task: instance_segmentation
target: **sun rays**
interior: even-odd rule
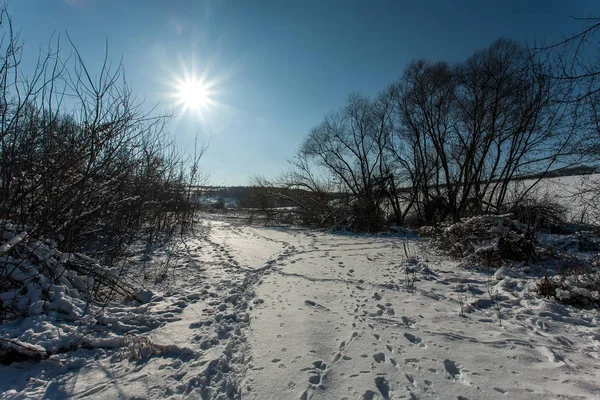
[[[185,62],[180,58],[178,69],[167,68],[166,81],[168,88],[167,96],[170,100],[171,104],[174,108],[174,113],[177,119],[188,117],[205,121],[210,115],[215,113],[225,106],[218,99],[220,94],[219,85],[225,78],[226,74],[216,75],[212,70],[211,63],[200,67],[197,62],[193,61]]]
[[[208,83],[192,76],[190,77],[185,77],[177,82],[174,93],[175,101],[175,105],[182,108],[183,113],[190,112],[196,114],[200,114],[208,109],[214,102],[211,97],[212,94]]]

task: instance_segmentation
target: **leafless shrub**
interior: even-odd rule
[[[147,115],[124,82],[122,66],[112,67],[108,60],[108,51],[97,75],[90,71],[70,38],[73,54],[72,59],[62,60],[58,39],[55,49],[42,56],[32,79],[13,81],[19,74],[19,55],[18,38],[14,36],[9,18],[3,9],[3,27],[9,32],[0,59],[5,79],[0,81],[0,92],[4,93],[4,105],[0,109],[0,218],[27,226],[30,234],[53,237],[64,250],[81,249],[93,243],[96,251],[109,255],[123,246],[142,231],[152,238],[157,231],[172,233],[183,216],[189,217],[190,200],[187,186],[198,177],[197,164],[204,150],[196,151],[188,171],[185,156],[176,152],[164,130],[166,116]],[[62,102],[66,96],[74,100],[74,110],[68,113]]]
[[[544,230],[552,232],[560,232],[564,230],[567,223],[566,215],[567,211],[566,207],[556,202],[549,199],[549,196],[536,197],[532,196],[524,196],[514,203],[510,203],[505,206],[504,211],[513,215],[514,219],[523,224],[533,231]]]
[[[20,65],[22,48],[4,5],[0,9],[0,28],[4,34],[0,43],[0,233],[3,247],[8,245],[17,232],[26,232],[32,239],[7,250],[0,261],[0,279],[4,290],[23,290],[22,285],[9,276],[26,264],[38,271],[40,276],[60,282],[68,271],[94,278],[91,299],[105,301],[115,295],[127,295],[131,293],[123,278],[130,271],[119,261],[134,240],[154,241],[170,237],[191,225],[195,208],[190,189],[202,177],[197,165],[206,147],[198,146],[192,158],[176,151],[164,127],[169,116],[147,114],[126,83],[122,65],[111,66],[106,45],[104,62],[96,73],[89,69],[71,38],[66,36],[73,56],[64,59],[58,36],[54,38],[54,45],[40,55],[37,66],[28,80],[21,76]],[[46,274],[47,260],[39,256],[32,243],[51,243],[50,247],[65,254],[83,253],[91,255],[112,272],[105,276],[88,258],[67,257]]]
[[[457,301],[459,305],[460,309],[459,312],[459,316],[464,318],[465,317],[464,310],[464,299],[460,292],[460,288],[457,286],[455,289],[457,296]]]

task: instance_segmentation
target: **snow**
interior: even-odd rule
[[[38,356],[39,360],[0,365],[0,399],[50,398],[243,399],[497,399],[600,398],[600,317],[596,309],[578,309],[538,296],[523,264],[517,271],[500,268],[492,270],[466,269],[436,250],[432,243],[411,234],[366,235],[342,234],[294,228],[249,226],[213,218],[207,235],[189,236],[181,246],[152,256],[145,266],[153,277],[168,262],[172,267],[164,278],[136,293],[135,300],[116,303],[90,313],[75,295],[77,289],[55,284],[52,311],[36,301],[27,304],[29,316],[0,325],[0,339]],[[4,301],[15,301],[15,292]]]
[[[514,272],[510,269],[504,266],[498,269],[493,275],[496,280],[501,280],[507,278],[511,278],[515,276]]]
[[[517,190],[523,187],[528,187],[534,184],[536,185],[531,192],[532,197],[549,199],[565,207],[567,214],[567,220],[575,222],[585,221],[596,224],[600,223],[600,215],[598,215],[598,206],[594,188],[600,180],[600,174],[591,174],[587,175],[576,175],[560,177],[545,178],[538,182],[534,179],[521,182],[515,181],[513,185]]]
[[[149,303],[153,296],[154,295],[152,291],[147,289],[145,290],[140,290],[136,295],[136,299],[140,302],[144,304]]]

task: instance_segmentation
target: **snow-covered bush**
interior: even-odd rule
[[[98,72],[87,67],[74,44],[69,57],[64,58],[56,40],[56,47],[40,54],[38,66],[27,66],[34,76],[25,77],[19,69],[23,49],[6,10],[6,3],[0,6],[0,64],[2,68],[0,111],[0,327],[0,363],[23,359],[36,359],[89,344],[122,346],[110,335],[122,326],[104,315],[104,307],[111,299],[128,297],[142,302],[150,297],[146,292],[138,298],[122,268],[126,251],[136,239],[148,243],[188,226],[194,211],[190,188],[198,174],[197,164],[203,150],[199,151],[189,163],[173,149],[164,129],[165,117],[145,114],[141,102],[135,100],[124,82],[122,65],[110,68],[108,57]],[[67,109],[62,101],[71,98]],[[141,278],[142,272],[133,270]]]
[[[539,236],[546,247],[560,253],[564,252],[573,253],[581,252],[586,253],[596,253],[600,252],[600,236],[597,232],[589,231],[581,231],[565,235],[553,234],[543,234]]]
[[[539,252],[546,261],[555,265],[543,278],[537,280],[532,289],[541,296],[553,298],[563,303],[579,307],[600,306],[600,236],[597,232],[589,231],[581,231],[568,234],[539,234],[540,245]]]
[[[559,302],[579,307],[600,307],[600,270],[596,262],[592,267],[583,270],[579,269],[572,270],[562,274],[558,274],[550,277],[546,276],[538,280],[535,284],[533,290],[541,296],[554,298]]]
[[[466,219],[442,229],[436,239],[440,247],[456,257],[462,258],[465,265],[498,266],[506,262],[532,261],[536,259],[536,253],[535,248],[536,240],[532,232],[528,230],[524,225],[513,219],[511,215],[485,215]]]
[[[39,360],[61,352],[70,351],[79,347],[125,347],[143,353],[155,349],[148,343],[131,341],[121,336],[123,330],[128,333],[132,326],[124,324],[104,308],[113,300],[130,300],[132,305],[147,303],[153,298],[153,292],[139,289],[138,285],[133,284],[132,276],[126,269],[100,265],[97,260],[83,254],[61,252],[54,241],[35,238],[22,231],[15,230],[16,224],[0,221],[5,229],[1,232],[0,251],[0,330],[0,363],[28,360]],[[142,324],[153,324],[151,320]]]
[[[0,323],[16,318],[44,314],[54,314],[65,320],[76,320],[85,316],[94,304],[103,303],[118,296],[133,296],[134,292],[132,286],[126,283],[118,269],[105,267],[98,264],[96,260],[82,254],[74,253],[64,253],[58,250],[52,240],[40,240],[28,236],[26,232],[19,232],[6,228],[2,233],[2,241],[0,247]],[[4,223],[5,228],[14,227],[14,224]]]

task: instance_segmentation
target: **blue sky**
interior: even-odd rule
[[[225,0],[11,0],[9,10],[25,44],[24,65],[34,63],[39,47],[45,47],[52,33],[69,34],[92,71],[97,71],[104,54],[105,39],[109,42],[110,59],[117,63],[122,56],[128,82],[137,96],[144,100],[148,110],[158,103],[157,111],[174,111],[168,130],[182,149],[190,148],[196,135],[211,144],[202,162],[203,169],[210,173],[212,184],[242,185],[250,183],[250,176],[274,177],[287,167],[287,162],[309,130],[320,122],[325,114],[342,106],[352,91],[373,95],[400,76],[406,64],[415,57],[458,62],[502,36],[522,41],[553,40],[576,31],[581,25],[567,16],[600,15],[600,4],[595,0],[458,0],[370,1],[304,0],[241,1]],[[185,111],[174,102],[175,83],[186,74],[204,75],[212,85],[210,97],[214,105],[198,112]]]

